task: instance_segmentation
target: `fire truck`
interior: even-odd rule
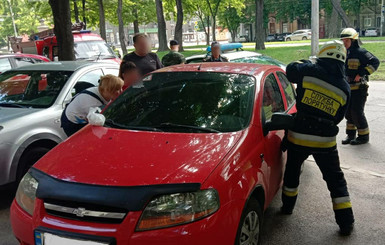
[[[83,25],[73,25],[72,30],[74,41],[74,48],[76,60],[86,60],[90,61],[105,60],[110,60],[120,64],[121,60],[117,56],[111,48],[98,34],[92,33],[88,30],[81,30]],[[15,53],[22,53],[43,55],[53,61],[58,60],[58,46],[56,37],[52,28],[51,29],[30,35],[28,40],[24,41],[22,37],[9,37],[9,41],[12,48]]]

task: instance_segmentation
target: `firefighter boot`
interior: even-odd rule
[[[297,195],[293,196],[289,196],[282,193],[282,198],[283,206],[281,208],[281,213],[287,215],[291,215],[293,212],[294,207],[297,199]]]
[[[354,217],[353,213],[352,208],[345,208],[347,209],[334,210],[335,214],[335,217],[336,221],[340,228],[340,232],[339,230],[340,235],[344,236],[348,236],[352,233],[354,226]]]
[[[350,144],[353,145],[358,145],[365,144],[369,142],[369,136],[368,134],[366,135],[360,135],[355,139],[350,141]]]
[[[342,144],[345,145],[346,144],[350,144],[354,139],[355,141],[355,136],[353,135],[347,135],[347,136],[343,141],[342,139]]]

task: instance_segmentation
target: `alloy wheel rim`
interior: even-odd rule
[[[259,230],[260,224],[259,220],[258,215],[255,211],[250,211],[247,215],[242,225],[242,226],[239,243],[241,245],[256,245],[258,244],[259,236]]]

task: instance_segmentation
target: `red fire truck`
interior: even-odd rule
[[[74,46],[75,56],[77,60],[87,60],[91,61],[104,60],[116,61],[119,65],[121,61],[108,44],[97,34],[91,33],[91,31],[85,30],[80,30],[79,26],[73,27]],[[53,29],[33,34],[30,36],[28,41],[24,41],[19,37],[10,37],[9,41],[14,52],[43,55],[53,61],[57,60],[58,50],[57,41]]]

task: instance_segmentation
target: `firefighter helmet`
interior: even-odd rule
[[[340,38],[343,39],[348,39],[346,38],[357,40],[359,37],[359,35],[355,29],[351,28],[345,28],[341,33]]]
[[[346,61],[347,51],[342,41],[336,40],[332,40],[334,41],[329,41],[324,44],[321,48],[318,54],[318,58],[328,58],[335,59],[339,61],[344,62]]]

